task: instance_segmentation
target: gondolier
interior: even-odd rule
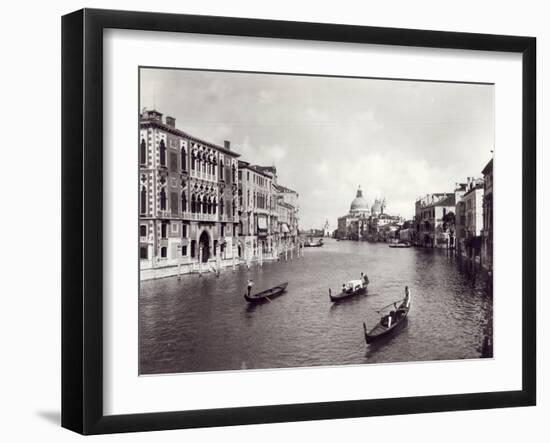
[[[249,278],[247,284],[247,295],[250,296],[252,288],[253,288],[254,284],[253,280]]]
[[[401,300],[390,303],[376,312],[382,313],[388,309],[391,305],[395,309],[387,314],[382,314],[379,322],[368,332],[366,324],[364,321],[363,326],[366,343],[369,344],[374,342],[383,337],[391,334],[395,331],[397,331],[399,326],[405,323],[410,307],[411,298],[408,286],[405,286],[405,297]]]
[[[248,288],[249,292],[248,294],[244,294],[244,298],[250,303],[259,303],[264,301],[271,302],[271,298],[272,299],[285,293],[289,282],[285,282],[276,286],[261,292],[254,294],[250,294],[250,285]],[[248,281],[253,283],[251,280]]]

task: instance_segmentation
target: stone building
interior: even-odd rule
[[[296,191],[274,182],[273,186],[276,197],[278,217],[278,230],[279,234],[278,250],[279,254],[288,254],[289,250],[298,246],[299,240],[299,210],[298,201],[299,195]]]
[[[468,177],[466,185],[466,189],[458,205],[457,214],[458,220],[456,224],[457,234],[457,253],[472,260],[481,257],[481,237],[483,229],[483,198],[484,180],[479,178]]]
[[[481,261],[484,268],[489,271],[492,271],[493,261],[493,160],[491,159],[482,171],[484,181],[483,198],[483,217],[482,242]]]
[[[177,129],[175,119],[167,116],[164,121],[161,113],[154,110],[144,110],[140,116],[139,167],[139,238],[141,279],[146,279],[217,268],[232,262],[236,258],[239,218],[236,208],[238,195],[237,168],[239,154],[231,150],[229,142],[221,146],[200,139]]]
[[[275,257],[277,251],[278,223],[277,203],[273,193],[274,169],[265,168],[240,161],[239,165],[240,203],[241,215],[242,237],[243,258],[248,262],[252,260],[261,260]]]
[[[363,237],[366,232],[368,224],[368,218],[371,213],[371,209],[367,201],[363,196],[361,187],[359,186],[355,197],[351,203],[349,213],[343,216],[338,218],[337,237],[339,239],[352,239],[357,240]]]
[[[451,228],[450,224],[446,221],[448,219],[447,214],[455,212],[456,193],[432,193],[420,198],[415,203],[415,217],[414,221],[415,237],[415,244],[422,246],[431,247],[450,248],[454,247],[454,233]]]

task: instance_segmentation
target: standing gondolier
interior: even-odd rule
[[[249,278],[247,284],[247,293],[249,297],[251,294],[252,286],[253,288],[254,284],[253,280]]]

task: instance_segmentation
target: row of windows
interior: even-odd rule
[[[255,183],[260,186],[263,187],[267,187],[268,183],[269,185],[269,180],[259,175],[255,175]]]
[[[191,160],[191,169],[194,171],[198,170],[205,174],[215,175],[217,165],[220,180],[225,180],[224,175],[226,175],[229,180],[233,179],[233,183],[237,181],[237,168],[235,165],[225,168],[223,160],[219,163],[219,166],[215,160],[213,162],[196,158],[193,156]],[[147,152],[146,141],[142,137],[140,145],[140,165],[147,165]],[[165,167],[167,166],[166,159],[166,146],[164,140],[161,140],[159,148],[160,158],[160,165]],[[181,170],[185,172],[187,171],[187,153],[183,147],[180,154]],[[173,173],[177,171],[177,156],[173,152],[170,157],[170,169]]]
[[[161,140],[159,149],[160,157],[160,165],[165,167],[167,166],[166,147],[164,140]],[[147,165],[147,152],[145,139],[142,139],[140,145],[140,165]],[[181,170],[186,173],[187,170],[187,153],[183,147],[180,154]],[[178,165],[177,158],[177,154],[171,152],[170,159],[170,170],[173,172],[177,172]]]
[[[213,198],[209,198],[205,196],[201,198],[193,194],[191,200],[191,212],[193,213],[216,214],[218,204]],[[222,199],[219,204],[220,215],[223,215],[226,208],[227,212],[227,215],[236,214],[236,204],[233,200],[230,205],[228,202],[226,207],[224,204],[224,200]],[[142,187],[140,194],[140,214],[147,214],[147,191],[145,186]],[[167,210],[167,197],[165,189],[163,187],[160,192],[159,201],[161,210]],[[181,195],[181,211],[183,212],[187,211],[187,201],[185,191]],[[171,193],[171,204],[173,209],[177,210],[177,193]]]

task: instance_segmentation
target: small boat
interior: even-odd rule
[[[307,239],[304,244],[304,247],[322,247],[324,243],[322,238],[318,239],[315,243],[312,238],[309,239]]]
[[[367,332],[367,327],[364,322],[363,325],[366,343],[368,344],[372,343],[381,338],[389,335],[398,330],[399,328],[404,322],[407,317],[410,307],[411,298],[410,293],[403,299],[392,303],[377,311],[379,313],[392,306],[396,309],[388,313],[383,314],[380,320],[373,329]],[[397,303],[401,303],[398,306]]]
[[[283,294],[285,292],[288,285],[288,281],[279,285],[264,291],[251,295],[244,294],[244,298],[251,303],[267,301],[271,301],[271,299],[278,296]]]
[[[335,302],[352,297],[366,292],[368,284],[368,278],[367,281],[366,281],[360,279],[356,280],[352,280],[345,283],[345,286],[339,294],[333,295],[329,288],[329,297],[332,302]]]
[[[410,243],[406,242],[401,243],[401,242],[397,243],[390,243],[388,246],[391,248],[409,248],[411,247]]]

